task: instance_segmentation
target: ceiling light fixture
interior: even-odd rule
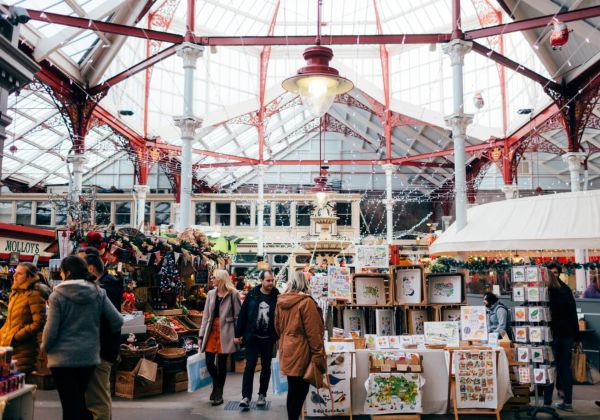
[[[300,95],[303,105],[316,117],[321,117],[327,112],[333,103],[336,95],[345,93],[353,89],[354,85],[351,81],[339,75],[339,71],[328,64],[333,57],[333,53],[332,49],[320,45],[321,41],[321,14],[322,0],[318,0],[318,12],[316,46],[309,47],[303,52],[303,56],[306,61],[306,66],[299,69],[296,75],[289,78],[283,81],[282,86],[286,91]]]

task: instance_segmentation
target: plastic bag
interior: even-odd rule
[[[188,392],[193,392],[212,383],[212,380],[206,366],[205,353],[198,353],[187,358]]]

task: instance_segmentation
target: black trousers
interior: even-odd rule
[[[305,381],[302,377],[296,376],[287,376],[288,384],[288,390],[286,402],[286,406],[288,414],[288,420],[298,420],[300,417],[303,405],[309,390],[309,383]]]
[[[213,382],[213,386],[223,388],[225,383],[227,368],[227,362],[228,354],[219,354],[217,353],[205,352],[207,370],[211,376]]]
[[[572,354],[572,350],[574,342],[573,338],[569,337],[555,337],[552,346],[554,354],[557,378],[560,378],[560,384],[561,388],[564,393],[563,402],[567,404],[572,404],[573,382],[571,367]],[[554,384],[550,384],[544,387],[544,404],[548,405],[552,403],[552,399],[554,388]]]
[[[86,409],[85,397],[85,393],[92,374],[96,366],[88,366],[86,367],[58,367],[50,368],[60,399],[63,412],[63,420],[91,420],[93,415]]]
[[[251,399],[253,391],[253,382],[257,361],[260,354],[261,360],[261,368],[259,386],[259,395],[266,395],[269,384],[271,373],[271,364],[274,345],[276,340],[273,338],[266,338],[252,337],[246,348],[246,364],[243,376],[242,391],[242,397]]]

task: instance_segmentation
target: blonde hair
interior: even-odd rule
[[[308,281],[303,271],[295,271],[288,280],[284,289],[284,293],[295,292],[309,293],[309,286]]]
[[[559,276],[555,275],[553,272],[549,271],[548,270],[549,288],[553,288],[557,289],[561,287],[560,280]]]
[[[217,281],[216,286],[217,290],[224,294],[227,294],[231,292],[235,292],[236,289],[232,282],[231,278],[229,274],[226,270],[219,269],[214,271],[213,275]]]

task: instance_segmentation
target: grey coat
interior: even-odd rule
[[[50,296],[47,320],[42,337],[42,348],[47,354],[49,367],[74,367],[93,366],[100,363],[100,338],[99,329],[101,314],[106,318],[113,332],[119,331],[123,323],[122,317],[107,297],[105,291],[91,282],[83,280],[66,280],[57,285]]]
[[[488,333],[497,333],[500,337],[503,332],[506,332],[511,338],[510,319],[510,313],[506,306],[499,301],[498,301],[489,308],[486,308],[487,315],[488,329]]]
[[[237,320],[241,307],[241,303],[238,292],[235,291],[226,295],[221,302],[219,309],[220,323],[220,333],[222,354],[230,354],[236,352],[236,346],[233,341],[235,337],[235,321]],[[205,351],[206,344],[212,327],[214,310],[216,299],[216,288],[208,292],[201,325],[199,332],[199,336],[202,341],[201,352]]]

